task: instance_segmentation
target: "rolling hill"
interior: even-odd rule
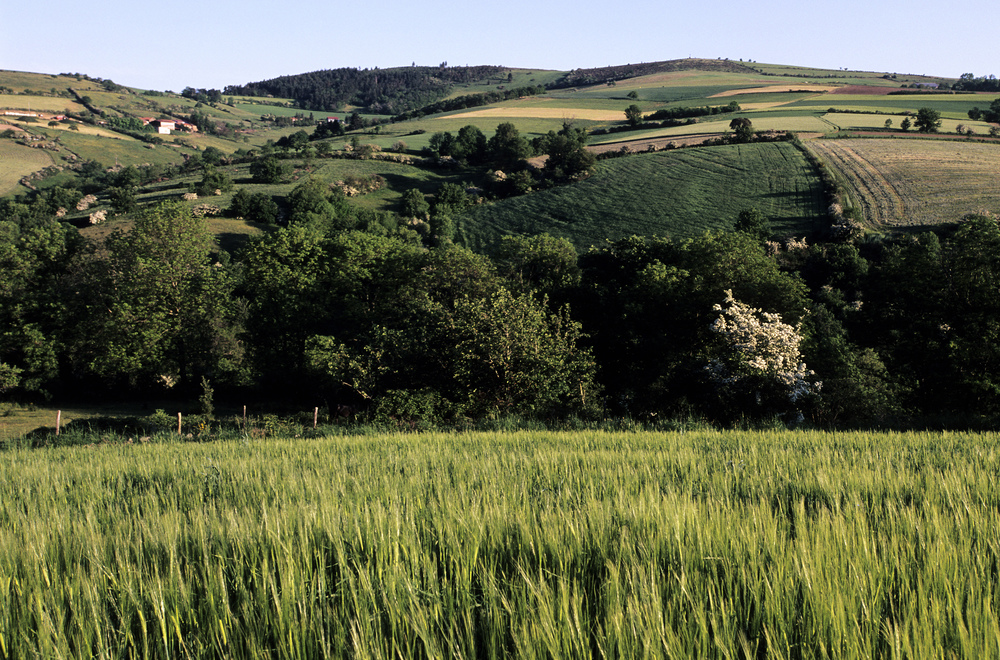
[[[400,153],[377,167],[386,184],[375,196],[351,201],[380,211],[396,211],[403,194],[412,187],[433,196],[437,181],[483,181],[483,168],[451,170],[432,176],[420,159],[435,135],[475,125],[488,139],[500,123],[511,122],[528,141],[570,124],[588,131],[591,151],[646,151],[693,145],[729,134],[732,118],[748,119],[758,133],[796,132],[837,173],[855,199],[888,195],[846,159],[834,157],[836,140],[851,135],[906,137],[898,126],[924,106],[940,112],[943,132],[970,131],[974,139],[948,142],[949,160],[992,163],[992,153],[994,124],[967,119],[970,109],[988,107],[996,93],[941,93],[962,81],[899,74],[811,69],[786,65],[688,59],[565,71],[495,67],[405,67],[383,70],[334,69],[225,88],[226,94],[206,97],[128,88],[90,76],[0,71],[0,196],[28,196],[55,186],[75,185],[79,164],[93,160],[105,168],[152,166],[181,182],[193,177],[183,166],[211,148],[233,162],[229,167],[238,188],[246,185],[247,160],[272,151],[283,157],[297,176],[317,176],[334,184],[338,172],[366,169],[361,164],[323,168],[324,157],[347,158],[358,145]],[[754,205],[770,216],[781,233],[810,234],[827,207],[818,175],[791,145],[770,144],[701,148],[642,155],[600,164],[591,180],[478,207],[458,220],[458,239],[480,248],[506,234],[550,231],[584,246],[615,236],[650,233],[690,236],[709,229],[725,229],[742,207]],[[955,178],[926,176],[927,159],[913,157],[902,139],[880,144],[880,162],[893,163],[892,180],[908,180],[918,160],[922,185],[907,187],[908,205],[887,222],[872,203],[858,203],[871,227],[895,227],[945,221],[967,205],[938,205],[940,213],[922,214],[916,211],[949,195]],[[307,151],[283,151],[275,145],[299,131],[312,132],[333,106],[357,115],[359,127],[343,136],[311,142]],[[702,116],[680,123],[645,121],[634,127],[625,126],[625,108],[635,104],[646,118],[658,111],[723,105],[737,101],[739,113]],[[193,120],[205,130],[161,136],[118,130],[114,123],[145,117]],[[987,210],[996,206],[989,190],[972,184],[965,197]],[[296,183],[269,191],[280,204]],[[447,101],[475,97],[486,103],[467,107]],[[405,107],[414,111],[393,121],[389,113]],[[140,199],[158,199],[153,188],[139,191]],[[524,88],[539,91],[511,98],[509,91]]]

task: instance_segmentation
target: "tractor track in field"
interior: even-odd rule
[[[870,226],[879,226],[896,225],[904,221],[905,202],[898,189],[866,158],[850,147],[838,142],[817,140],[809,143],[809,147],[839,171],[848,182],[857,205],[861,208],[864,219]]]

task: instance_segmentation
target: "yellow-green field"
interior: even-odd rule
[[[986,211],[1000,213],[1000,196],[997,186],[1000,169],[1000,144],[968,142],[959,140],[906,139],[906,138],[816,140],[808,143],[809,148],[842,174],[847,183],[853,205],[862,208],[866,222],[873,227],[891,227],[935,224],[959,221],[964,214]]]
[[[884,128],[887,119],[892,121],[891,129],[898,130],[904,117],[896,115],[860,114],[850,113],[825,113],[822,118],[842,129],[859,129]],[[976,135],[987,136],[992,125],[986,122],[980,121],[952,119],[943,119],[939,130],[943,133],[956,133],[959,126],[972,129]]]
[[[185,444],[169,431],[121,438],[92,432],[82,446],[0,450],[0,658],[119,657],[142,658],[764,658],[994,658],[1000,637],[995,574],[1000,556],[1000,512],[996,482],[997,434],[760,432],[552,432],[346,435],[275,434],[252,422],[241,439],[213,440],[211,424]]]
[[[21,178],[53,164],[52,156],[47,151],[17,144],[14,140],[0,139],[0,195],[4,195],[16,189]],[[0,132],[8,128],[0,123]]]
[[[85,110],[84,106],[78,103],[74,99],[61,97],[27,95],[0,95],[0,114],[7,109],[49,113],[79,112]]]

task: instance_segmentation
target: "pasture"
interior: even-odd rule
[[[14,191],[18,188],[21,178],[53,164],[53,160],[50,152],[21,145],[9,139],[0,139],[0,195],[4,195]],[[0,124],[0,132],[9,128],[4,125]]]
[[[875,138],[871,139],[832,139],[810,141],[807,146],[831,166],[839,171],[846,182],[853,205],[862,209],[865,222],[873,228],[895,228],[958,222],[967,213],[1000,212],[1000,197],[996,193],[996,174],[1000,169],[1000,144],[952,140]]]
[[[831,108],[859,111],[894,113],[903,112],[917,112],[920,108],[927,107],[939,111],[944,118],[968,120],[968,111],[974,107],[987,108],[998,95],[992,94],[927,94],[875,95],[846,95],[827,95],[799,100],[789,106],[800,108]]]
[[[0,95],[0,110],[10,109],[14,110],[60,114],[67,112],[79,112],[85,110],[84,106],[76,102],[73,98],[53,96],[23,95]]]
[[[899,127],[904,117],[893,115],[863,114],[850,113],[827,113],[823,115],[823,119],[843,130],[854,129],[883,129],[887,119],[892,121],[891,131],[900,131]],[[991,125],[987,122],[964,119],[941,119],[940,133],[956,133],[959,126],[963,126],[972,129],[976,135],[983,137],[988,135]],[[911,134],[916,132],[915,129],[911,129]]]
[[[907,433],[725,432],[692,429],[682,432],[539,432],[334,436],[315,438],[247,436],[244,440],[182,443],[163,436],[82,446],[0,451],[0,657],[407,657],[607,657],[640,658],[825,657],[845,660],[876,657],[991,657],[999,635],[995,570],[1000,557],[1000,503],[993,481],[999,448],[996,434]]]
[[[585,181],[477,207],[457,219],[457,238],[474,249],[484,248],[508,234],[530,235],[544,232],[569,239],[580,249],[630,235],[668,235],[679,238],[695,236],[709,230],[730,230],[740,211],[754,205],[769,217],[776,232],[801,236],[812,233],[826,214],[819,179],[801,152],[790,143],[763,143],[656,152],[599,162],[594,175]]]

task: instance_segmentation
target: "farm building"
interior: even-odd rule
[[[173,120],[167,120],[157,119],[150,122],[150,124],[154,126],[159,134],[170,134],[172,130],[176,130],[176,122]]]

